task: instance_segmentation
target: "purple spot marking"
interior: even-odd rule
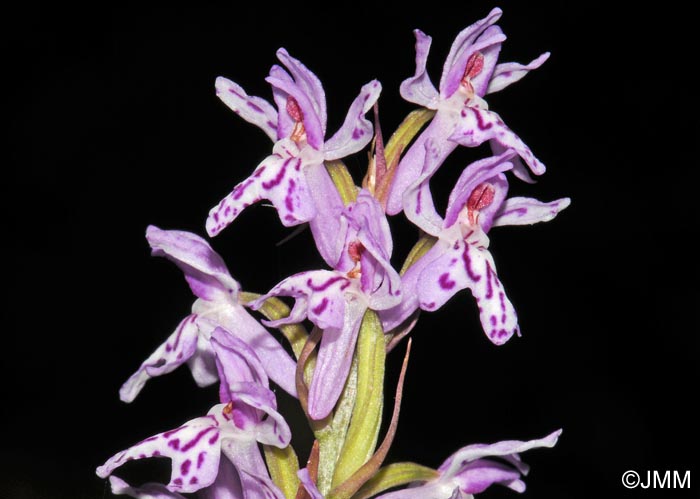
[[[262,182],[262,186],[266,191],[280,184],[282,181],[286,173],[286,169],[290,161],[294,158],[288,158],[283,164],[276,176],[271,180],[267,182]]]
[[[497,322],[497,317],[495,315],[491,315],[490,317],[490,321],[492,326],[496,326],[498,321]]]
[[[493,274],[490,266],[487,262],[486,266],[487,282],[486,280],[487,286],[487,290],[485,298],[490,300],[493,296],[493,288],[492,284]]]
[[[504,313],[506,309],[505,302],[505,296],[503,292],[499,292],[499,296],[501,308],[501,309]]]
[[[147,457],[147,455],[143,453],[139,454],[138,458],[141,459],[143,459]]]
[[[180,445],[180,440],[178,439],[173,439],[173,440],[168,442],[168,446],[176,450],[178,450]]]
[[[183,483],[181,478],[177,478],[173,480],[173,483],[178,486],[182,486],[182,482]]]
[[[199,453],[197,460],[197,468],[200,469],[205,459],[206,452],[203,451]]]
[[[191,484],[197,484],[198,482],[198,480],[196,476],[195,476],[191,477],[191,478],[189,482]]]
[[[259,178],[265,170],[266,169],[266,165],[262,165],[257,169],[256,170],[253,175],[254,178]]]
[[[246,105],[254,111],[262,114],[263,113],[264,113],[263,109],[258,106],[252,102],[247,100]]]
[[[505,324],[507,317],[506,313],[503,313],[501,316],[501,323]]]
[[[227,91],[234,95],[240,98],[241,99],[245,99],[245,97],[234,90],[233,88],[229,87]]]
[[[477,124],[478,128],[482,131],[485,131],[489,129],[493,126],[493,123],[485,123],[480,111],[476,108],[472,108],[472,112],[474,113],[477,120]]]
[[[500,329],[498,333],[498,336],[502,338],[502,337],[507,336],[508,332],[504,329]]]
[[[171,352],[172,350],[172,346],[168,343],[166,343],[166,352]]]
[[[152,453],[152,457],[156,457],[161,456],[161,452],[157,450]]]
[[[171,430],[168,431],[163,433],[162,436],[167,439],[171,436],[185,428],[185,426],[184,426],[179,427],[179,428]]]
[[[287,194],[285,198],[285,206],[289,212],[293,212],[294,210],[293,199],[293,195],[295,191],[296,184],[294,180],[290,178],[288,185]]]
[[[219,437],[219,433],[217,432],[214,436],[209,439],[209,444],[215,444]]]
[[[181,448],[182,452],[186,452],[197,444],[201,438],[212,430],[216,431],[216,427],[209,427],[199,432],[194,438]],[[218,431],[216,435],[218,438]],[[211,443],[211,438],[210,441]]]
[[[308,279],[306,285],[313,291],[323,291],[329,288],[333,284],[341,280],[345,280],[345,278],[341,276],[334,276],[319,286],[315,286],[311,278]]]
[[[181,465],[181,466],[180,470],[182,475],[185,476],[189,473],[191,464],[191,460],[187,459]]]
[[[312,308],[312,312],[317,315],[321,314],[327,307],[329,301],[328,298],[324,297],[321,302],[317,306]]]
[[[442,289],[447,290],[448,290],[452,289],[455,285],[455,281],[451,280],[449,280],[449,274],[447,273],[443,273],[439,278],[439,283]]]
[[[271,121],[267,121],[267,125],[271,127],[272,129],[277,130],[277,124]]]
[[[472,281],[477,282],[481,279],[480,275],[474,273],[471,267],[471,258],[469,254],[469,246],[470,245],[466,244],[462,253],[462,257],[464,264],[465,269],[469,277]]]
[[[416,199],[416,207],[415,212],[416,214],[420,214],[421,210],[422,198],[422,190],[418,190],[417,196]]]
[[[234,190],[232,194],[232,199],[237,200],[241,198],[248,186],[254,182],[254,180],[249,178],[249,179],[242,183],[237,186]]]
[[[353,139],[357,140],[364,135],[364,131],[360,129],[356,128],[353,130],[352,137]]]
[[[436,304],[435,302],[432,302],[428,303],[424,303],[423,306],[428,309],[432,309],[435,308]]]
[[[519,208],[517,208],[510,210],[505,211],[499,215],[502,217],[506,215],[509,215],[513,213],[520,217],[524,216],[528,211],[528,209],[523,207]]]

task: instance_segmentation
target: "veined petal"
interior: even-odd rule
[[[236,296],[240,290],[239,285],[231,276],[223,260],[204,239],[197,235],[189,232],[173,230],[163,230],[152,225],[147,228],[146,237],[151,247],[153,256],[164,256],[176,264],[184,273],[187,281],[195,295],[204,300],[211,301],[226,299],[237,300]]]
[[[547,203],[539,201],[535,199],[523,197],[514,197],[506,200],[497,213],[493,221],[493,226],[518,225],[528,225],[540,222],[546,222],[551,220],[561,211],[570,205],[570,198],[563,198]]]
[[[217,77],[215,85],[217,96],[232,110],[246,121],[255,125],[262,129],[273,141],[277,141],[277,123],[278,117],[277,112],[271,104],[262,98],[253,96],[248,96],[241,86],[223,77]]]
[[[306,222],[314,216],[315,210],[304,175],[302,158],[296,157],[283,158],[273,154],[267,158],[256,169],[252,175],[235,187],[231,193],[227,196],[215,207],[210,210],[206,225],[207,232],[210,236],[214,236],[235,220],[242,210],[250,205],[263,199],[269,199],[274,206],[283,225],[292,226]]]
[[[534,174],[539,175],[545,173],[545,166],[535,157],[531,151],[519,137],[507,127],[496,113],[483,109],[472,107],[464,107],[461,113],[461,118],[450,140],[468,147],[476,147],[489,140],[495,140],[503,146],[514,150],[525,162]]]
[[[440,156],[438,147],[432,140],[425,142],[425,159],[422,173],[417,179],[415,183],[408,188],[403,198],[404,213],[409,220],[425,232],[436,237],[441,233],[443,226],[443,219],[436,211],[429,186],[430,179],[439,166]]]
[[[139,499],[187,499],[179,493],[168,490],[165,485],[157,483],[148,483],[138,487],[133,487],[120,478],[115,476],[110,476],[109,479],[113,495],[127,495]]]
[[[327,416],[333,409],[344,387],[350,368],[360,325],[368,305],[361,300],[354,296],[344,306],[344,314],[342,326],[324,328],[315,368],[309,390],[308,407],[309,416],[313,419],[321,419]]]
[[[97,468],[97,475],[105,479],[113,470],[130,460],[152,457],[170,457],[172,462],[171,479],[167,486],[170,491],[194,492],[213,483],[217,475],[220,457],[220,426],[225,420],[222,414],[224,404],[213,407],[208,416],[194,419],[177,428],[146,439],[110,458],[104,465]]]
[[[183,319],[176,329],[165,342],[161,345],[143,362],[139,368],[123,385],[120,390],[120,396],[121,400],[128,403],[133,401],[149,379],[171,372],[191,358],[195,354],[199,332],[199,328],[196,321],[198,315],[194,314]]]
[[[518,156],[514,156],[509,160],[513,165],[512,172],[515,177],[526,183],[532,184],[536,183],[536,180],[532,178],[529,172],[529,169]],[[502,154],[506,151],[514,151],[493,139],[488,142],[494,155],[497,156]]]
[[[276,89],[294,98],[302,111],[304,128],[306,133],[308,144],[318,151],[323,150],[324,138],[325,133],[322,122],[318,115],[310,98],[300,86],[295,82],[291,82],[286,79],[281,79],[274,76],[268,76],[265,80],[269,83]],[[280,109],[280,114],[287,113],[286,106]]]
[[[436,244],[421,257],[410,266],[401,277],[401,284],[402,298],[400,302],[387,310],[382,310],[378,312],[384,331],[387,332],[397,327],[419,308],[418,294],[417,289],[420,275],[427,266],[444,253],[444,249],[440,248],[440,244]]]
[[[324,159],[329,160],[340,159],[359,151],[371,141],[373,134],[373,124],[363,116],[372,108],[377,100],[382,88],[379,80],[373,80],[363,86],[360,92],[351,105],[341,128],[329,139],[324,144]]]
[[[516,82],[523,78],[529,71],[539,68],[550,56],[550,52],[545,52],[535,59],[526,65],[515,63],[504,63],[496,65],[494,72],[488,84],[486,94],[495,93]]]
[[[507,194],[508,185],[503,172],[507,171],[512,168],[512,164],[509,160],[514,154],[512,150],[508,150],[501,155],[479,160],[471,164],[462,172],[450,194],[447,207],[444,227],[452,227],[457,221],[460,213],[477,187],[482,184],[487,183],[493,188],[494,196],[490,204],[480,210],[479,222],[485,232],[488,232],[494,214],[502,204]]]
[[[211,336],[211,344],[216,356],[217,366],[221,382],[221,402],[225,403],[231,401],[230,388],[233,384],[243,382],[252,382],[268,388],[269,384],[268,377],[255,351],[246,343],[220,327],[216,327]]]
[[[269,378],[292,396],[297,397],[295,381],[296,364],[284,348],[267,329],[266,329],[241,306],[239,307],[229,307],[222,310],[217,318],[220,325],[226,330],[246,343],[256,354]]]
[[[257,442],[281,448],[286,447],[291,441],[291,431],[285,419],[276,409],[276,400],[273,392],[263,385],[248,382],[246,383],[233,383],[229,384],[230,398],[234,403],[234,408],[244,404],[260,412],[263,416],[250,421],[238,421],[234,419],[234,423],[240,428],[251,432]]]
[[[285,499],[283,494],[270,479],[269,474],[262,457],[257,442],[253,440],[244,440],[233,438],[227,438],[222,441],[222,451],[235,467],[239,475],[245,499]]]
[[[251,303],[251,308],[258,309],[266,299],[272,296],[291,296],[297,300],[288,318],[273,321],[265,321],[265,324],[275,327],[286,324],[299,322],[307,318],[321,329],[334,328],[339,329],[343,327],[346,301],[344,293],[353,283],[344,274],[335,271],[319,270],[299,273],[285,279],[275,286],[270,292]]]
[[[443,98],[451,96],[457,88],[464,72],[466,61],[465,54],[475,42],[479,36],[483,34],[488,27],[496,23],[503,13],[500,8],[494,8],[487,17],[471,25],[460,32],[453,43],[444,65],[440,82],[440,93]],[[464,59],[463,64],[459,63]]]
[[[475,92],[478,96],[482,97],[486,94],[489,82],[496,67],[498,58],[502,44],[506,38],[499,26],[490,26],[479,38],[477,42],[473,45],[464,59],[464,65],[462,71],[466,69],[467,62],[470,56],[476,52],[480,52],[483,57],[483,66],[480,72],[470,79]]]
[[[218,472],[217,477],[213,484],[205,488],[198,491],[197,495],[198,499],[240,499],[245,497],[243,489],[239,475],[235,468],[229,459],[221,459]]]
[[[442,245],[444,253],[425,268],[418,279],[418,293],[421,309],[431,311],[438,309],[458,291],[466,288],[470,289],[478,304],[481,324],[488,338],[496,345],[502,345],[514,334],[519,332],[516,313],[504,290],[502,285],[496,274],[492,258],[486,247],[479,247],[459,239],[449,247],[442,240],[435,245]]]
[[[339,235],[341,231],[340,224],[341,215],[344,209],[344,205],[341,197],[325,167],[321,166],[315,168],[308,168],[305,173],[310,192],[316,207],[316,215],[308,222],[317,248],[324,261],[332,268],[336,268],[342,249],[343,240]]]
[[[500,484],[520,493],[524,492],[526,487],[524,482],[520,479],[521,474],[518,470],[498,462],[485,459],[480,459],[469,463],[463,467],[455,477],[455,482],[459,483],[460,490],[466,493],[473,494],[481,493],[493,484]]]
[[[459,450],[451,456],[437,470],[445,477],[451,477],[456,475],[469,463],[487,457],[513,457],[522,452],[535,448],[543,447],[550,448],[556,444],[562,430],[558,430],[543,438],[527,441],[504,441],[493,444],[475,444],[467,446]]]
[[[424,169],[425,161],[426,143],[431,140],[439,151],[438,157],[434,162],[434,169],[438,168],[457,146],[456,142],[448,140],[454,134],[455,120],[450,117],[448,113],[442,113],[438,111],[428,127],[420,134],[402,157],[396,169],[391,185],[386,205],[386,213],[393,216],[403,210],[403,196],[409,188],[420,176]]]
[[[295,121],[286,110],[287,100],[288,94],[285,92],[272,86],[273,99],[277,107],[281,112],[278,113],[277,131],[277,140],[289,137],[292,133],[295,125]],[[269,75],[275,79],[286,80],[292,84],[295,83],[293,79],[285,69],[278,65],[273,65],[270,70]]]
[[[298,60],[289,55],[285,48],[280,48],[276,54],[279,59],[287,68],[293,77],[295,82],[304,92],[309,99],[316,115],[320,122],[323,135],[325,137],[327,112],[325,92],[322,85],[317,76]]]
[[[416,70],[414,76],[403,81],[400,86],[400,93],[403,98],[408,101],[430,109],[436,109],[439,93],[432,83],[426,69],[426,64],[431,44],[432,38],[421,31],[417,29],[413,31],[416,38],[415,50],[416,52],[415,64],[416,62]]]

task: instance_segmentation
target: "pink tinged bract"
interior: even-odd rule
[[[318,187],[318,175],[314,170],[325,170],[324,161],[338,159],[359,151],[368,144],[372,137],[373,126],[364,116],[375,103],[381,91],[381,84],[376,79],[363,86],[359,94],[351,105],[343,124],[336,134],[326,141],[326,107],[325,94],[319,79],[300,62],[289,55],[283,48],[276,53],[286,69],[279,66],[273,66],[266,80],[273,87],[273,96],[278,108],[274,140],[273,154],[265,159],[255,170],[252,175],[235,186],[232,192],[210,211],[206,224],[207,233],[213,237],[235,220],[242,211],[252,204],[264,199],[269,200],[274,206],[283,225],[292,226],[311,221],[326,209],[324,192],[312,192],[311,188]],[[251,101],[235,83],[221,80],[226,92],[235,96],[233,110],[239,110],[245,106],[250,107]],[[266,118],[272,117],[272,105],[263,106],[256,99],[252,104],[264,110]],[[264,130],[271,136],[273,129],[266,120]],[[222,89],[219,95],[228,95]]]

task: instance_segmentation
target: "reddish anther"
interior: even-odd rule
[[[468,59],[464,74],[464,79],[471,79],[479,75],[483,69],[484,65],[484,55],[480,52],[475,52]]]
[[[286,105],[286,111],[295,122],[303,122],[303,113],[298,103],[294,97],[288,95]]]
[[[495,194],[495,189],[491,184],[483,183],[477,186],[472,192],[469,197],[466,204],[470,224],[476,224],[476,216],[478,215],[478,211],[490,205],[493,201]]]
[[[357,241],[354,241],[349,244],[348,249],[348,253],[350,257],[353,262],[359,262],[363,253],[365,249],[361,242]]]

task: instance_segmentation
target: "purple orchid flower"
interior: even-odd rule
[[[482,327],[491,341],[498,345],[505,343],[514,333],[519,334],[517,315],[497,275],[493,258],[488,250],[489,242],[487,234],[492,226],[532,224],[551,220],[571,203],[569,197],[546,203],[529,198],[517,197],[506,199],[508,184],[504,173],[513,167],[511,161],[514,153],[511,149],[499,155],[478,161],[468,166],[459,178],[449,197],[445,218],[440,217],[435,209],[429,187],[430,178],[436,170],[435,165],[440,159],[440,150],[429,141],[426,145],[424,172],[404,196],[404,212],[411,221],[427,233],[438,238],[434,246],[408,269],[402,277],[403,301],[393,309],[380,313],[385,329],[391,329],[397,326],[418,308],[430,311],[436,310],[462,289],[469,288],[478,303]]]
[[[324,167],[324,161],[339,159],[359,151],[367,145],[372,138],[373,126],[364,116],[375,103],[381,90],[381,84],[375,79],[363,86],[360,93],[351,105],[343,125],[330,139],[325,140],[327,116],[325,94],[319,78],[301,63],[289,55],[285,49],[280,49],[276,54],[287,70],[275,65],[266,80],[273,88],[273,95],[278,111],[262,98],[249,96],[235,83],[220,76],[216,82],[217,95],[235,112],[248,121],[260,127],[275,142],[272,155],[263,160],[250,177],[235,186],[232,192],[210,211],[206,226],[209,235],[214,236],[235,220],[244,208],[263,199],[269,200],[274,206],[283,225],[292,226],[311,221],[319,214],[324,216],[327,197],[339,197]]]
[[[245,497],[253,497],[283,499],[283,495],[271,480],[258,447],[258,443],[284,448],[290,443],[291,432],[284,418],[277,412],[275,396],[268,386],[267,374],[256,354],[246,343],[217,326],[210,337],[221,380],[220,396],[223,403],[214,407],[207,416],[194,419],[176,429],[153,436],[115,455],[96,471],[104,479],[125,462],[150,457],[169,457],[172,461],[171,481],[165,487],[153,483],[140,488],[131,488],[119,478],[111,485],[128,494],[161,494],[165,498],[169,492],[194,492],[204,489],[203,497],[227,497],[213,492],[218,489],[230,492],[232,488],[245,491]],[[227,459],[221,459],[222,451]]]
[[[376,499],[469,499],[474,494],[480,493],[495,483],[505,486],[517,492],[523,492],[527,486],[520,478],[528,473],[529,467],[520,460],[519,453],[535,448],[545,447],[550,448],[556,445],[561,429],[541,439],[526,441],[505,441],[489,445],[477,444],[464,447],[448,458],[438,469],[439,477],[422,485],[381,495]],[[490,457],[497,457],[506,462],[487,459]]]
[[[218,380],[215,356],[210,341],[212,332],[219,326],[223,328],[230,334],[240,338],[256,349],[269,377],[288,393],[297,396],[294,380],[296,365],[287,352],[263,326],[246,311],[238,299],[240,286],[231,276],[223,260],[204,239],[192,233],[172,230],[162,230],[154,226],[149,226],[146,235],[154,256],[163,256],[174,262],[183,272],[192,291],[198,298],[193,304],[192,313],[185,318],[167,340],[151,354],[120,389],[120,398],[126,402],[132,402],[150,378],[171,372],[182,364],[187,363],[197,384],[201,386],[211,385]]]
[[[496,23],[503,12],[497,7],[485,18],[463,30],[455,39],[444,65],[438,92],[431,82],[426,70],[426,64],[432,38],[418,30],[413,31],[416,37],[416,71],[414,76],[403,81],[400,87],[402,98],[437,112],[431,123],[416,140],[400,161],[393,180],[387,203],[387,213],[394,215],[402,210],[402,195],[420,174],[424,162],[425,142],[431,140],[438,146],[439,158],[434,167],[439,167],[447,156],[459,145],[475,147],[489,140],[495,155],[512,148],[523,160],[535,175],[544,174],[545,168],[518,136],[508,128],[497,114],[489,110],[484,95],[499,91],[524,77],[528,72],[541,66],[549,57],[549,53],[545,53],[526,65],[515,63],[496,64],[502,43],[506,37]],[[519,160],[514,158],[513,174],[524,180],[532,182],[527,169]]]
[[[282,281],[267,294],[250,304],[252,308],[259,307],[269,296],[292,296],[296,301],[288,318],[264,323],[275,328],[284,324],[300,322],[307,318],[323,331],[315,369],[309,390],[308,413],[314,419],[321,419],[328,415],[335,405],[347,378],[361,321],[367,309],[379,311],[391,308],[400,301],[400,278],[390,263],[392,243],[387,220],[379,202],[366,191],[362,189],[354,203],[346,207],[340,216],[336,237],[344,243],[334,270],[319,270],[298,273]]]

